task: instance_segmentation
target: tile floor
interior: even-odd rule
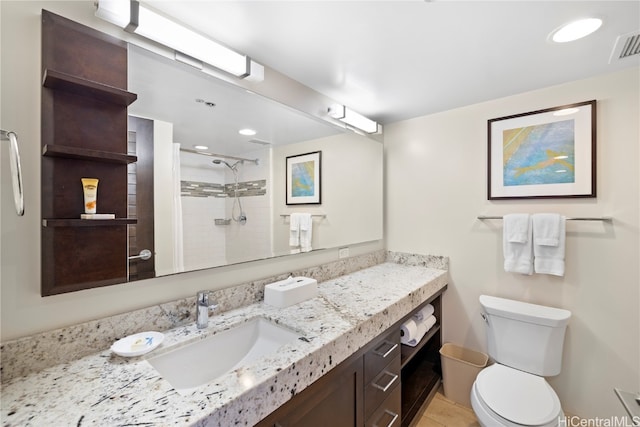
[[[415,427],[480,427],[472,409],[466,407],[446,398],[442,392],[442,386],[439,391],[434,397],[425,411],[422,417]]]

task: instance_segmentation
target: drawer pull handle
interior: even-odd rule
[[[373,350],[373,353],[384,358],[385,358],[390,354],[398,347],[398,343],[393,343],[389,341],[385,340],[380,346]],[[385,352],[384,353],[382,349],[385,345],[387,345],[392,346]]]
[[[391,421],[388,423],[386,427],[391,427],[396,423],[394,422],[398,419],[399,415],[389,410],[385,410],[383,415],[386,414],[392,417]],[[374,423],[374,427],[378,427],[377,421],[375,425]]]
[[[389,389],[394,382],[398,379],[398,375],[385,370],[378,378],[372,382],[372,386],[385,392]],[[377,382],[378,379],[382,377],[382,375],[386,375],[385,374],[391,377],[391,380],[384,386],[379,385]]]

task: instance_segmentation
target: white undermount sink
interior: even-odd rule
[[[288,343],[296,342],[301,335],[292,330],[274,323],[264,318],[259,317],[235,327],[160,355],[146,359],[176,390],[180,395],[186,395],[198,387],[208,383],[226,373],[246,365],[263,356],[275,353],[279,348]]]

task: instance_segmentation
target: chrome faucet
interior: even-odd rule
[[[196,312],[197,318],[196,323],[198,329],[202,329],[208,327],[209,310],[215,310],[217,307],[216,303],[210,302],[210,291],[199,291],[197,294],[197,299],[196,303],[197,313]]]

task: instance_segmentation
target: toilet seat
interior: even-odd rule
[[[559,398],[544,378],[499,364],[495,364],[479,372],[474,385],[474,389],[479,400],[489,409],[502,418],[514,424],[528,426],[543,426],[551,423],[555,424],[562,413]]]

